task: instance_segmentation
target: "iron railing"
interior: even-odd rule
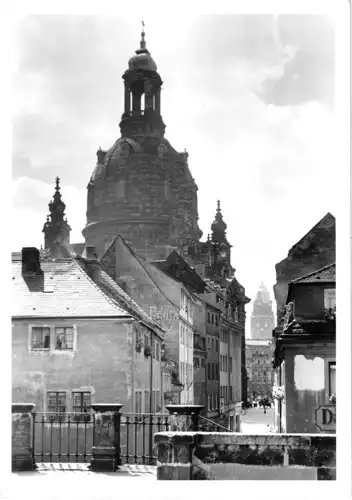
[[[154,433],[159,432],[168,431],[170,426],[169,421],[169,414],[127,413],[121,414],[120,427],[120,459],[121,463],[130,464],[137,464],[156,465],[157,456],[154,444]]]
[[[218,432],[233,432],[232,430],[225,427],[203,416],[199,415],[199,422],[198,429],[199,431]]]
[[[77,413],[52,412],[48,413],[36,413],[34,417],[33,444],[34,462],[89,462],[92,456],[92,452],[94,429],[94,416],[87,412]]]

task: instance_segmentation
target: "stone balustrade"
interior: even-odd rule
[[[158,451],[157,476],[159,480],[291,480],[336,480],[336,436],[324,434],[281,434],[247,435],[236,433],[176,432],[155,433],[155,441]]]

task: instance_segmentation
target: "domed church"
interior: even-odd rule
[[[198,225],[197,186],[189,170],[187,152],[177,152],[165,137],[165,126],[161,113],[161,96],[162,80],[157,70],[157,66],[146,46],[144,28],[141,34],[140,47],[129,60],[127,69],[122,77],[124,84],[124,110],[120,123],[121,135],[108,150],[98,149],[97,154],[97,163],[88,184],[87,209],[87,222],[83,232],[86,245],[95,245],[99,259],[103,255],[117,235],[121,235],[137,252],[148,260],[164,259],[173,251],[197,244],[203,234]]]

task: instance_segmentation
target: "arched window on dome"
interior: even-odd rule
[[[141,96],[141,101],[140,101],[141,103],[140,108],[142,112],[143,115],[145,108],[145,96],[144,92]]]
[[[153,109],[155,112],[156,108],[156,98],[154,94],[153,96]]]

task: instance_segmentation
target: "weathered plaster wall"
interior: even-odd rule
[[[12,394],[13,402],[35,403],[37,412],[47,411],[46,391],[66,391],[67,411],[71,411],[72,391],[89,391],[92,395],[92,403],[119,403],[124,405],[123,411],[133,411],[133,391],[149,388],[150,360],[142,354],[135,351],[132,333],[132,323],[122,322],[115,320],[66,320],[25,320],[13,322],[12,341]],[[29,324],[34,325],[75,326],[77,333],[76,351],[30,351],[29,346]],[[154,387],[160,389],[160,361],[155,369]]]
[[[285,415],[286,425],[285,432],[292,433],[319,433],[321,432],[315,424],[315,410],[321,405],[329,404],[329,397],[327,389],[328,379],[327,381],[326,360],[330,360],[335,358],[335,350],[334,346],[317,346],[307,352],[306,358],[303,354],[302,350],[286,348],[285,363],[286,392],[285,397]]]

